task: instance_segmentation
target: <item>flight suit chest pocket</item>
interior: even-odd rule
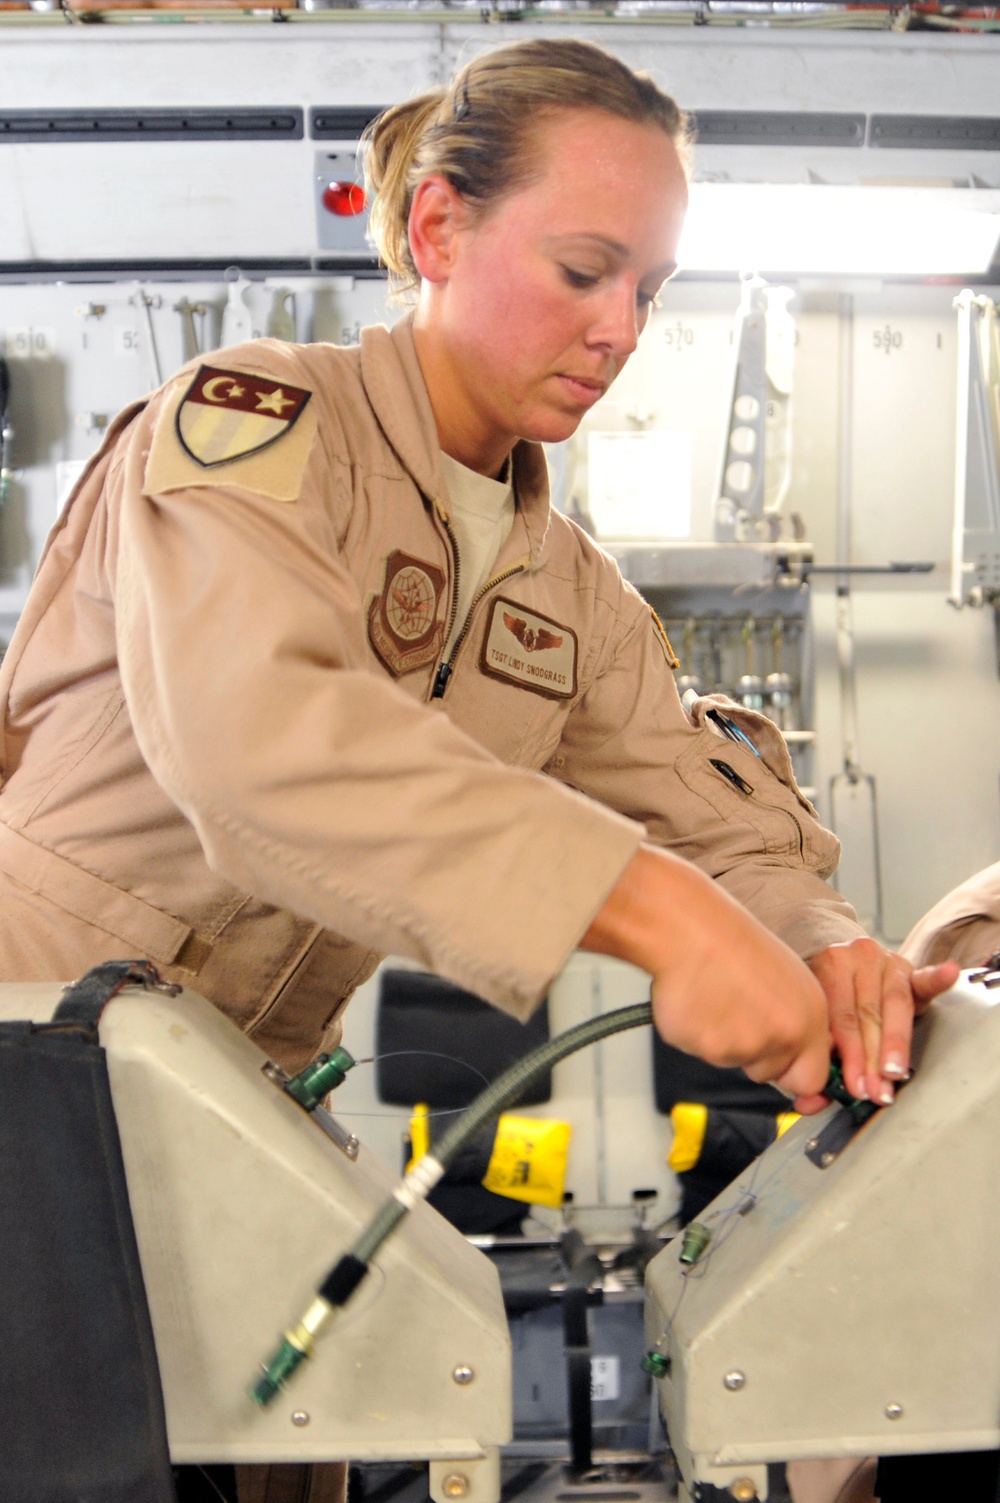
[[[716,736],[712,730],[704,729],[676,762],[677,775],[690,792],[709,804],[716,814],[728,824],[749,826],[759,837],[759,848],[769,855],[798,862],[806,855],[807,837],[802,816],[805,812],[794,790],[782,783],[761,758],[755,757],[750,750]]]
[[[551,699],[529,692],[521,686],[469,675],[467,679],[457,674],[447,709],[453,722],[508,765],[542,768],[558,745],[570,707],[569,701]]]

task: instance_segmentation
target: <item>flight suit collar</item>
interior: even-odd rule
[[[388,440],[424,496],[448,512],[450,503],[439,460],[440,452],[435,419],[417,357],[412,331],[412,314],[405,315],[390,330],[383,326],[366,327],[361,333],[361,375],[369,401]],[[540,565],[550,525],[548,473],[542,445],[521,440],[512,454],[514,488],[518,517],[525,530],[533,568]]]

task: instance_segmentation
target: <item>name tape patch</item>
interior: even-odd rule
[[[577,691],[577,668],[578,640],[572,629],[527,608],[522,604],[498,596],[492,603],[481,656],[481,669],[488,674],[553,698],[573,698]]]

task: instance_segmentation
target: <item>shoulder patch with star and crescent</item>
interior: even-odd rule
[[[309,405],[311,392],[287,382],[249,372],[202,366],[191,383],[168,400],[156,426],[145,474],[145,490],[154,493],[216,483],[239,485],[278,500],[292,501],[298,497],[303,472],[316,432],[315,412]]]

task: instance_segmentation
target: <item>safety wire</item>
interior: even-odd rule
[[[737,1185],[735,1201],[710,1213],[689,1226],[688,1230],[695,1226],[701,1226],[711,1234],[704,1251],[696,1255],[693,1261],[682,1267],[680,1291],[659,1339],[644,1361],[644,1367],[655,1376],[663,1376],[669,1367],[669,1342],[673,1326],[690,1282],[704,1277],[713,1259],[731,1235],[739,1218],[745,1215],[758,1203],[763,1192],[776,1176],[772,1175],[758,1190],[756,1183],[763,1160],[762,1155],[754,1161],[748,1183]],[[683,1255],[683,1238],[676,1238],[677,1242]],[[719,1223],[718,1228],[711,1226],[717,1219]]]
[[[754,1161],[748,1182],[737,1186],[735,1201],[688,1225],[681,1243],[682,1284],[678,1297],[657,1343],[647,1354],[643,1366],[656,1377],[665,1376],[670,1364],[668,1347],[672,1329],[690,1280],[704,1278],[713,1259],[732,1234],[738,1219],[752,1210],[772,1183],[784,1171],[782,1161],[759,1187],[757,1181],[763,1162],[763,1154]],[[876,1104],[854,1097],[845,1086],[840,1060],[835,1056],[831,1061],[828,1077],[823,1094],[851,1114],[859,1126],[879,1109]],[[702,1236],[690,1244],[690,1256],[684,1256],[690,1235],[697,1227]],[[718,1230],[710,1226],[718,1217],[720,1224]]]
[[[333,1266],[317,1290],[314,1299],[297,1324],[284,1333],[279,1346],[251,1391],[254,1401],[263,1408],[271,1402],[302,1362],[312,1354],[315,1339],[332,1321],[366,1277],[371,1260],[410,1210],[427,1196],[467,1144],[485,1124],[519,1099],[526,1088],[555,1064],[580,1049],[616,1033],[652,1022],[652,1003],[644,1002],[591,1018],[543,1044],[518,1061],[486,1088],[443,1136],[433,1150],[418,1161],[360,1234],[353,1247]]]
[[[379,1064],[383,1060],[400,1057],[435,1058],[468,1070],[485,1085],[489,1085],[489,1077],[469,1062],[458,1057],[439,1051],[411,1049],[390,1051],[354,1060],[354,1067]],[[405,1110],[369,1112],[357,1111],[349,1107],[337,1113],[341,1121],[348,1123],[356,1119],[379,1119],[389,1121],[405,1121]],[[438,1109],[426,1112],[426,1120],[430,1121],[447,1116],[456,1116],[468,1108],[456,1107]]]

